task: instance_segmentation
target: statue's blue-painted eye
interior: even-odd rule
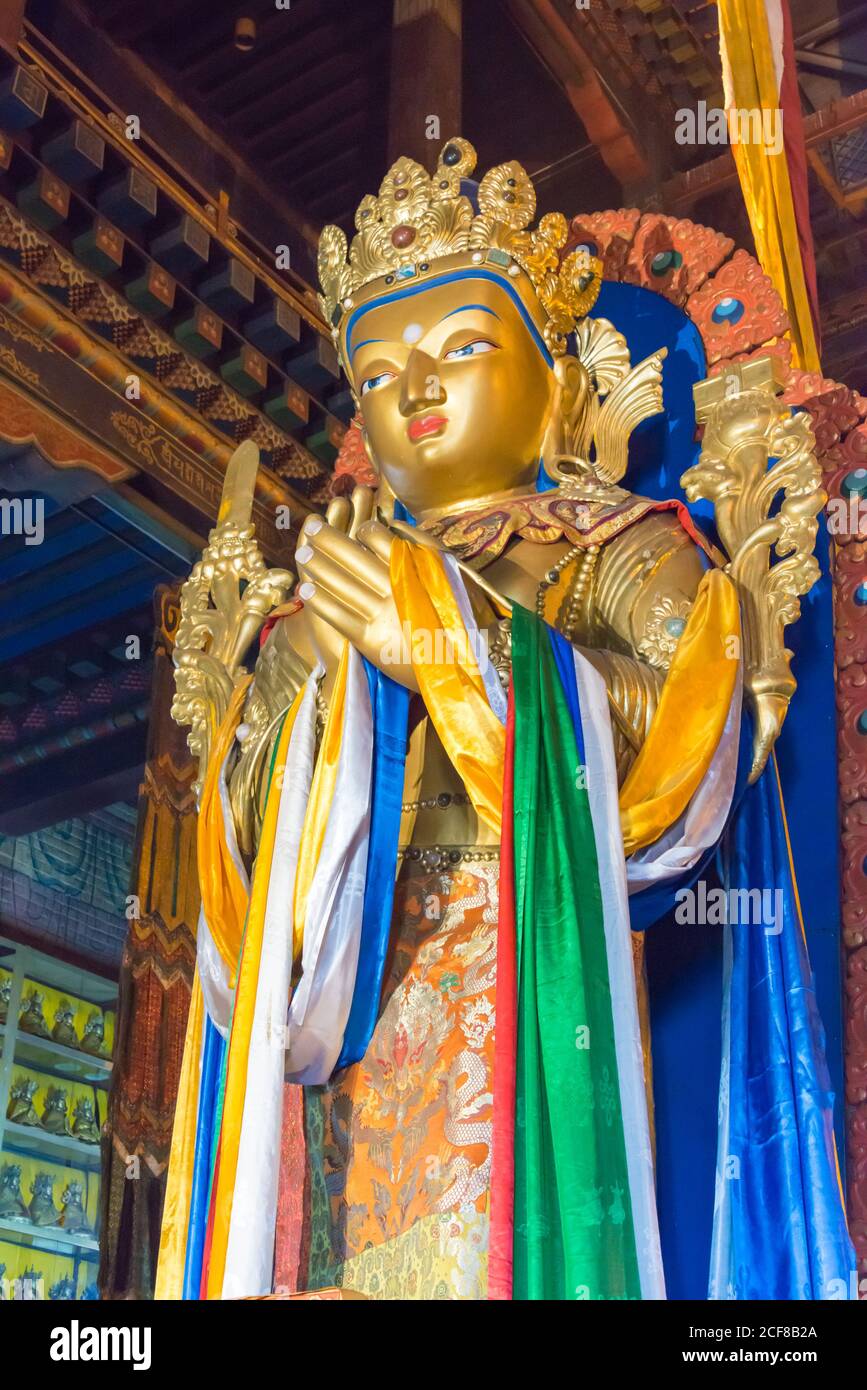
[[[395,378],[395,373],[391,372],[382,372],[363,381],[361,388],[361,396],[365,395],[366,393],[383,385]]]
[[[443,360],[450,361],[477,356],[495,350],[497,346],[486,339],[479,339],[445,353]]]

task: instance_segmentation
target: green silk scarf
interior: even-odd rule
[[[569,707],[545,624],[515,604],[512,622],[512,671],[515,711],[514,815],[516,939],[518,1000],[515,1151],[514,1299],[637,1299],[641,1297],[616,1058],[608,964],[594,830],[573,715],[580,719],[576,691]]]

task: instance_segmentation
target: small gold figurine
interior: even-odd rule
[[[4,976],[0,981],[0,1024],[5,1024],[8,1017],[8,1010],[11,994],[11,986],[12,982],[10,977]]]
[[[62,1193],[61,1202],[63,1207],[60,1223],[65,1231],[92,1234],[92,1228],[85,1213],[83,1203],[83,1184],[77,1180],[70,1180]]]
[[[43,994],[34,988],[23,998],[19,1020],[20,1031],[50,1040],[51,1035],[43,1011]]]
[[[39,1081],[26,1077],[20,1077],[12,1083],[10,1099],[7,1109],[7,1119],[21,1125],[38,1126],[40,1122],[38,1115],[32,1102],[34,1096],[39,1088]]]
[[[79,1041],[74,1025],[75,1010],[68,999],[62,998],[58,1007],[52,1031],[53,1040],[59,1044],[78,1049]]]
[[[62,1135],[70,1135],[68,1115],[68,1094],[63,1088],[53,1086],[48,1088],[41,1122],[41,1127],[50,1133]]]
[[[61,1214],[55,1206],[53,1193],[55,1178],[48,1172],[38,1172],[31,1186],[32,1199],[29,1210],[30,1218],[35,1225],[42,1227],[59,1225]]]
[[[14,1164],[6,1163],[0,1171],[0,1218],[17,1220],[26,1218],[28,1213],[26,1204],[22,1196],[20,1186],[22,1169],[20,1164]]]
[[[72,1130],[73,1135],[85,1143],[98,1144],[100,1140],[99,1128],[95,1113],[94,1102],[88,1097],[81,1097],[75,1102]]]
[[[90,1014],[86,1023],[85,1030],[80,1042],[80,1049],[91,1055],[104,1055],[104,1019],[100,1010],[94,1009]]]

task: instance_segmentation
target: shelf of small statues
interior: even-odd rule
[[[99,1144],[85,1142],[71,1134],[49,1132],[38,1125],[26,1125],[7,1119],[4,1126],[5,1143],[24,1149],[27,1153],[41,1156],[47,1159],[56,1159],[60,1157],[71,1160],[77,1165],[93,1171],[99,1171],[101,1164]]]
[[[16,1237],[14,1244],[38,1245],[44,1249],[66,1253],[70,1247],[91,1252],[98,1252],[95,1225],[86,1207],[93,1204],[85,1195],[90,1184],[86,1174],[69,1169],[44,1170],[32,1161],[17,1158],[6,1152],[0,1165],[0,1238]],[[59,1201],[55,1196],[56,1190],[60,1192]]]
[[[15,1062],[19,1064],[27,1063],[48,1068],[62,1073],[63,1077],[107,1087],[110,1080],[113,1062],[109,1056],[94,1054],[19,1030],[15,1042]],[[0,1039],[9,1033],[8,1025],[0,1024]]]
[[[103,1082],[103,1072],[109,1072],[111,1067],[111,1041],[106,1035],[106,1020],[115,1018],[113,1012],[25,978],[17,1023],[16,1061],[20,1062],[24,1054],[18,1055],[23,1044],[35,1058],[37,1048],[52,1066],[59,1055],[70,1068],[87,1065],[88,1059],[93,1059],[93,1071],[98,1073],[98,1081]],[[12,991],[12,974],[0,966],[0,1030],[7,1034],[12,1030],[8,1014]],[[46,1015],[46,1009],[53,1005],[53,1024]],[[85,1079],[94,1080],[92,1074]]]

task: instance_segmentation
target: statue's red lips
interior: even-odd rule
[[[414,441],[439,433],[444,429],[448,422],[447,418],[438,415],[430,414],[411,421],[407,431],[409,438]]]

